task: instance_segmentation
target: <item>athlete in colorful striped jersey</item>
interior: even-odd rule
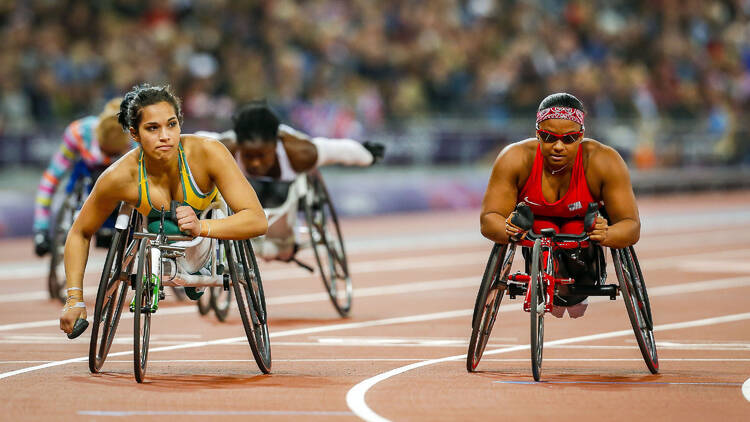
[[[537,233],[546,228],[553,228],[557,233],[580,234],[584,232],[583,219],[591,202],[605,205],[609,220],[598,215],[594,227],[588,230],[589,238],[604,247],[621,248],[636,244],[640,235],[640,219],[626,163],[614,149],[584,135],[584,109],[581,101],[569,93],[558,93],[546,97],[539,106],[536,122],[536,137],[511,144],[501,151],[495,162],[483,202],[480,220],[482,234],[494,243],[507,244],[513,239],[524,235],[524,230],[512,223],[517,203],[524,202],[534,214],[532,230]],[[590,248],[581,252],[580,256],[564,256],[561,264],[577,283],[594,283],[591,271],[595,250]],[[555,295],[552,314],[561,318],[565,311],[573,318],[584,315],[587,303],[584,297]]]
[[[384,154],[384,145],[374,142],[360,143],[350,139],[332,139],[321,137],[311,137],[280,122],[279,118],[264,100],[250,102],[239,109],[234,116],[234,129],[220,134],[203,132],[207,136],[211,136],[221,141],[233,152],[236,161],[245,176],[252,180],[274,180],[284,182],[291,182],[300,174],[328,165],[369,166],[382,159]],[[265,237],[254,240],[255,253],[267,260],[276,259],[287,261],[292,258],[295,251],[295,239],[291,222],[286,218],[281,218],[271,225]],[[263,192],[258,191],[259,199],[264,202]]]
[[[50,247],[49,230],[52,198],[63,176],[80,161],[94,176],[135,146],[116,120],[121,98],[116,98],[109,101],[99,116],[90,116],[74,121],[66,128],[60,148],[53,156],[49,166],[43,174],[37,192],[33,224],[35,251],[38,256],[42,256],[48,252]]]

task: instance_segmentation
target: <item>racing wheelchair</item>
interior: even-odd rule
[[[530,344],[532,373],[536,382],[541,378],[545,313],[552,311],[555,295],[564,293],[567,297],[594,296],[607,296],[614,300],[621,293],[640,350],[647,367],[655,375],[659,369],[658,357],[653,331],[653,321],[647,290],[634,248],[610,249],[618,284],[605,284],[607,279],[605,256],[601,246],[590,241],[585,231],[582,235],[568,234],[557,234],[554,229],[542,229],[538,234],[529,230],[524,238],[505,245],[495,244],[492,249],[476,299],[472,322],[472,329],[466,363],[468,372],[475,372],[487,345],[491,331],[497,319],[500,304],[506,293],[512,300],[517,296],[524,297],[523,310],[530,313]],[[566,254],[575,257],[587,249],[593,257],[589,270],[594,273],[594,284],[582,284],[560,271]],[[524,204],[517,207],[520,228],[529,229],[533,226],[533,215],[528,207]],[[522,247],[525,264],[525,272],[510,273],[517,245]],[[584,228],[592,227],[598,212],[597,203],[591,203],[584,220]]]
[[[351,309],[353,289],[342,235],[336,211],[320,171],[316,170],[298,176],[291,182],[260,178],[250,178],[251,182],[268,218],[269,234],[253,239],[256,250],[262,251],[267,242],[273,242],[269,235],[274,226],[278,224],[288,229],[293,246],[293,255],[284,261],[293,262],[313,273],[314,268],[298,260],[296,253],[302,250],[312,249],[320,276],[330,300],[340,316],[346,317]],[[298,224],[299,213],[303,214],[304,224]],[[259,256],[265,255],[260,251]]]
[[[164,219],[166,213],[173,217],[176,203],[172,202],[172,210],[162,214],[158,232],[150,233],[146,231],[142,216],[127,203],[120,206],[115,227],[116,231],[106,259],[96,299],[89,352],[89,368],[92,373],[99,372],[112,345],[129,288],[136,292],[129,308],[134,313],[133,348],[135,380],[141,383],[145,377],[148,357],[151,315],[158,311],[159,300],[164,299],[164,286],[183,286],[217,288],[225,290],[232,288],[251,350],[259,369],[265,374],[271,371],[271,353],[264,293],[261,278],[250,241],[210,240],[210,268],[198,274],[189,274],[182,271],[176,265],[176,258],[184,257],[187,249],[195,246],[204,239],[178,235],[168,235],[164,233]],[[201,214],[201,218],[223,218],[231,213],[223,200],[216,200]]]

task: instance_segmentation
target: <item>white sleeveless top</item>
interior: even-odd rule
[[[276,155],[280,170],[280,176],[277,180],[284,181],[288,181],[290,182],[295,180],[298,174],[292,167],[287,153],[281,140],[282,139],[278,139],[276,147]]]

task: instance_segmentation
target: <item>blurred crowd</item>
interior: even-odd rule
[[[723,139],[717,146],[736,156],[736,134],[748,133],[744,116],[750,109],[750,0],[299,0],[170,0],[113,0],[91,1],[59,0],[0,1],[0,136],[58,126],[97,109],[110,97],[120,94],[137,82],[170,83],[183,99],[188,129],[223,129],[237,104],[264,96],[293,124],[309,132],[330,136],[359,136],[414,119],[446,116],[500,121],[533,114],[541,98],[551,92],[568,91],[582,98],[590,117],[602,121],[612,118],[644,124],[661,118],[694,122]]]

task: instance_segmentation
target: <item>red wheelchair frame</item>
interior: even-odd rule
[[[492,250],[477,297],[472,322],[472,330],[467,357],[467,371],[474,372],[482,356],[498,314],[499,305],[506,291],[512,300],[517,296],[524,296],[523,310],[530,313],[531,326],[530,335],[532,370],[535,381],[540,381],[543,346],[543,315],[552,310],[554,294],[559,292],[561,286],[565,286],[567,295],[591,296],[609,296],[613,301],[621,292],[642,355],[647,366],[652,373],[658,373],[658,359],[653,332],[653,322],[645,284],[633,247],[610,250],[619,284],[603,284],[606,279],[603,251],[598,250],[596,256],[600,257],[596,285],[577,285],[573,278],[556,276],[560,269],[556,251],[591,247],[602,248],[589,240],[585,234],[580,235],[556,234],[553,229],[544,229],[538,234],[530,232],[521,240],[505,245],[496,244]],[[531,252],[526,257],[526,273],[510,274],[515,248],[519,245]]]

